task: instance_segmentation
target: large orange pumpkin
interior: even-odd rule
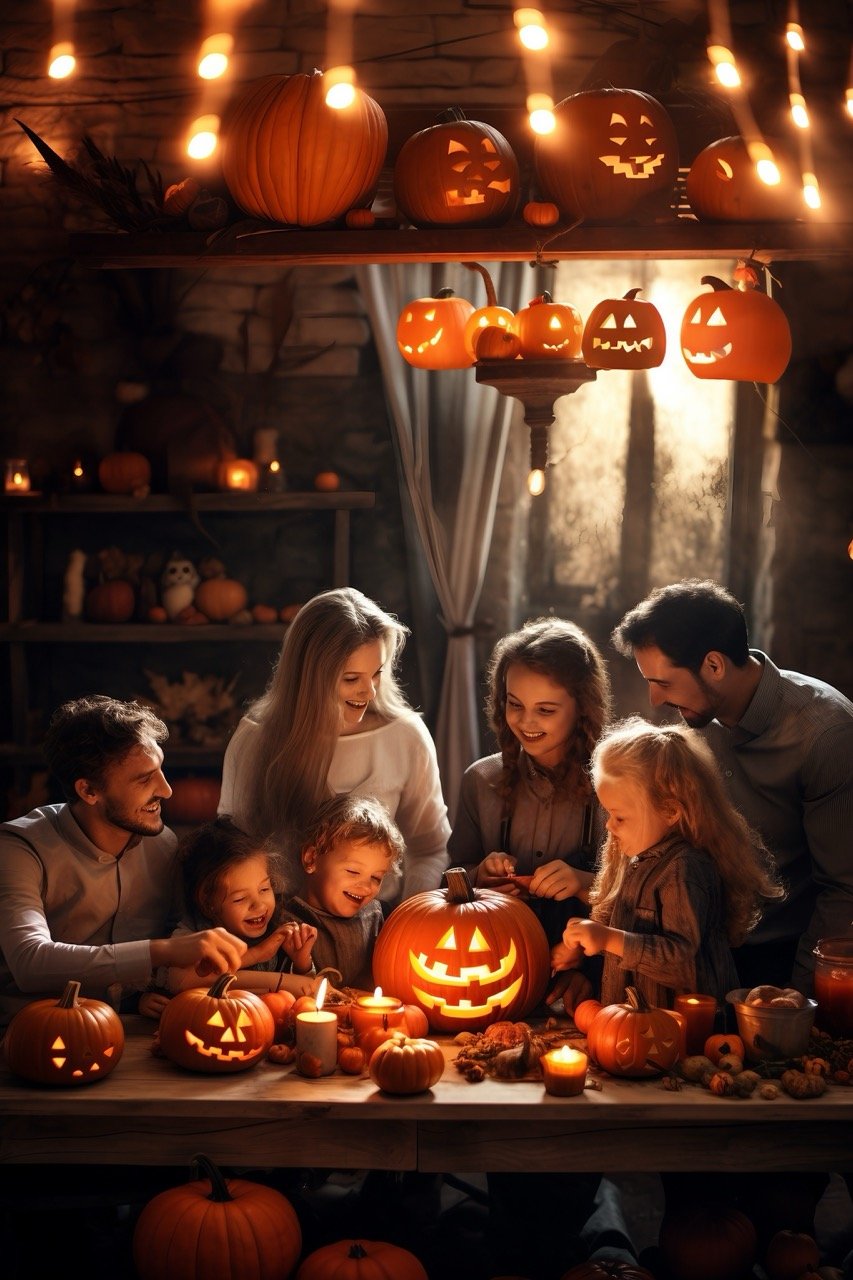
[[[241,1179],[225,1178],[213,1162],[201,1154],[193,1157],[193,1165],[203,1178],[162,1192],[143,1208],[133,1233],[133,1258],[139,1280],[251,1280],[286,1280],[292,1273],[303,1245],[298,1216],[285,1196],[269,1186]]]
[[[582,91],[563,99],[554,109],[556,127],[553,133],[535,137],[534,164],[543,197],[557,204],[563,215],[588,221],[648,222],[667,215],[678,171],[678,147],[674,126],[664,107],[649,95],[633,89],[608,88]]]
[[[234,974],[225,974],[218,977],[209,990],[199,987],[182,991],[169,1001],[161,1017],[159,1027],[159,1043],[164,1056],[188,1070],[210,1073],[231,1073],[248,1069],[260,1062],[275,1039],[274,1017],[260,997],[247,990],[233,989]]]
[[[662,363],[666,352],[666,334],[663,320],[658,310],[652,303],[638,299],[640,288],[632,288],[620,299],[607,298],[596,304],[588,318],[583,332],[582,353],[585,363],[591,368],[614,369],[641,369],[657,367]]]
[[[705,1203],[690,1206],[682,1205],[666,1213],[661,1223],[659,1235],[659,1248],[671,1280],[741,1280],[750,1274],[757,1250],[757,1233],[751,1221],[739,1210],[723,1204]]]
[[[590,1054],[601,1068],[612,1075],[627,1077],[644,1077],[658,1075],[674,1066],[679,1056],[679,1025],[667,1010],[651,1007],[634,987],[626,989],[626,1002],[607,1005],[596,1014],[587,1032],[587,1043]]]
[[[550,953],[545,932],[531,909],[517,898],[491,890],[473,889],[464,868],[449,868],[445,874],[448,887],[416,894],[394,909],[379,934],[373,958],[374,983],[406,1000],[423,1008],[432,1030],[456,1033],[463,1030],[482,1030],[492,1022],[522,1017],[542,999],[550,976]]]
[[[497,129],[480,121],[469,120],[455,107],[442,115],[440,122],[416,133],[405,142],[398,155],[394,169],[394,195],[400,209],[416,226],[494,226],[505,222],[514,214],[519,198],[519,168],[512,146]]]
[[[117,451],[102,458],[98,466],[98,479],[103,490],[109,494],[129,495],[145,488],[151,482],[151,467],[149,461],[143,454],[132,451]]]
[[[761,221],[789,221],[804,215],[805,209],[798,172],[781,148],[773,145],[773,155],[783,179],[778,184],[769,186],[760,179],[743,138],[736,135],[719,139],[706,146],[695,158],[687,175],[686,194],[692,210],[701,221],[738,222]]]
[[[326,105],[327,83],[316,69],[312,74],[271,75],[250,83],[225,114],[222,127],[222,173],[233,199],[248,214],[292,225],[313,226],[341,218],[348,210],[370,204],[387,149],[387,121],[380,105],[356,87],[354,104],[342,111]]]
[[[782,374],[790,361],[792,346],[790,327],[784,312],[773,299],[751,287],[733,288],[714,276],[704,276],[701,283],[712,287],[712,292],[699,295],[688,304],[682,321],[680,337],[683,357],[690,371],[699,379],[722,379],[775,383]]]
[[[403,1280],[428,1280],[427,1272],[416,1256],[407,1250],[389,1243],[360,1239],[356,1241],[344,1240],[321,1247],[307,1256],[298,1270],[295,1280]]]
[[[60,999],[46,999],[34,1001],[22,1007],[10,1021],[3,1043],[7,1065],[13,1074],[40,1084],[70,1086],[93,1083],[103,1079],[113,1071],[122,1055],[125,1041],[123,1026],[118,1015],[110,1005],[102,1001],[78,996],[82,985],[76,981],[69,981]]]
[[[474,361],[473,351],[468,350],[464,340],[466,325],[474,310],[473,304],[466,299],[456,296],[451,288],[442,288],[435,297],[425,297],[413,300],[404,307],[398,319],[396,337],[398,349],[405,360],[414,367],[434,370],[468,368]]]

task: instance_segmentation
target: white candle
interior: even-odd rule
[[[320,1062],[319,1075],[328,1075],[334,1072],[337,1062],[337,1035],[338,1021],[334,1012],[319,1011],[296,1014],[296,1059],[297,1069],[304,1074],[311,1075],[315,1074],[314,1069],[305,1070],[309,1063],[303,1063],[303,1057],[311,1059],[310,1066],[314,1068],[316,1060]]]

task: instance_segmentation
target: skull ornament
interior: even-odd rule
[[[164,1055],[185,1069],[209,1073],[232,1073],[250,1068],[263,1058],[274,1040],[275,1028],[272,1013],[259,997],[246,990],[231,989],[236,977],[232,973],[220,976],[209,990],[194,988],[181,992],[170,1000],[161,1017],[159,1028],[160,1046]]]
[[[415,895],[396,907],[379,933],[373,960],[374,982],[421,1007],[434,1031],[481,1030],[494,1021],[521,1017],[538,1003],[544,993],[550,971],[548,940],[534,913],[519,899],[493,891],[473,889],[463,868],[451,868],[445,873],[448,887]]]
[[[9,1070],[22,1078],[42,1084],[68,1086],[95,1083],[110,1074],[122,1056],[125,1040],[121,1019],[110,1005],[100,1000],[79,997],[81,983],[73,981],[68,983],[61,998],[34,1001],[20,1009],[9,1024],[4,1040],[4,1049]]]
[[[514,213],[519,199],[519,166],[512,147],[504,136],[488,124],[467,119],[457,108],[448,111],[442,121],[411,136],[400,150],[394,169],[394,192],[397,203],[410,221],[419,226],[498,225],[508,220]]]

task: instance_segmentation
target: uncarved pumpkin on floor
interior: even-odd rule
[[[427,1272],[416,1256],[407,1250],[387,1242],[347,1239],[318,1248],[304,1259],[296,1275],[296,1280],[399,1280],[428,1280]]]

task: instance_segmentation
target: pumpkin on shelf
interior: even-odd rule
[[[477,330],[474,341],[475,356],[477,361],[504,360],[513,360],[518,358],[520,354],[520,342],[517,334],[511,330],[494,325],[489,325]]]
[[[782,178],[779,183],[768,185],[760,179],[743,137],[736,135],[715,140],[698,153],[690,167],[686,182],[686,195],[692,210],[700,221],[716,222],[789,221],[803,217],[805,210],[798,173],[788,157],[784,147],[774,142],[771,148]]]
[[[474,361],[473,353],[466,349],[464,337],[467,322],[474,311],[473,303],[464,298],[458,297],[451,288],[442,288],[435,297],[426,297],[413,300],[404,307],[398,319],[396,337],[398,349],[405,360],[414,367],[433,370],[445,370],[469,367]]]
[[[519,197],[519,165],[510,143],[498,130],[483,122],[469,119],[457,108],[450,108],[440,116],[439,122],[412,135],[402,146],[394,166],[394,194],[398,207],[414,225],[445,227],[470,226],[495,226],[506,222],[515,212]]]
[[[151,480],[151,467],[147,457],[136,451],[117,451],[104,456],[98,464],[98,477],[101,487],[105,492],[116,495],[147,495]]]
[[[792,351],[791,331],[786,316],[778,303],[755,287],[758,279],[752,267],[745,269],[739,287],[734,288],[715,276],[702,276],[701,284],[711,286],[711,292],[699,295],[688,304],[683,317],[680,335],[682,356],[696,378],[775,383],[787,367]]]
[[[625,1003],[606,1004],[595,1016],[587,1032],[587,1043],[590,1054],[601,1069],[615,1076],[628,1077],[645,1077],[658,1075],[674,1066],[679,1057],[679,1025],[667,1010],[650,1006],[635,987],[627,987]]]
[[[223,576],[214,576],[201,581],[195,590],[194,605],[202,614],[212,622],[228,622],[247,607],[248,595],[245,586],[237,580]]]
[[[556,204],[549,201],[529,201],[524,206],[522,213],[523,220],[530,226],[539,227],[549,227],[557,224],[560,215]]]
[[[369,1075],[376,1085],[385,1092],[403,1095],[424,1092],[432,1087],[442,1076],[445,1064],[442,1050],[436,1042],[428,1039],[413,1039],[403,1033],[395,1032],[374,1049],[369,1059]]]
[[[289,1200],[274,1188],[248,1180],[224,1177],[218,1167],[204,1155],[195,1155],[191,1163],[201,1178],[161,1192],[144,1206],[134,1228],[132,1245],[134,1266],[140,1280],[279,1280],[290,1278],[303,1246],[299,1220]]]
[[[692,1205],[683,1204],[665,1213],[660,1225],[659,1248],[671,1280],[741,1280],[750,1274],[757,1253],[757,1233],[750,1219],[740,1211],[727,1205],[710,1202]]]
[[[215,819],[220,795],[221,785],[217,778],[189,776],[174,778],[171,782],[171,796],[164,803],[170,823],[197,825]]]
[[[539,188],[546,199],[556,204],[562,213],[571,219],[600,222],[651,222],[668,215],[678,172],[678,148],[675,128],[665,108],[653,96],[625,87],[583,90],[562,100],[554,108],[556,127],[552,133],[535,137],[534,162]]]
[[[343,111],[326,105],[327,81],[317,69],[312,74],[272,75],[251,82],[237,97],[222,120],[222,174],[234,201],[249,215],[291,225],[310,227],[340,219],[350,210],[370,205],[386,154],[388,133],[386,117],[380,105],[356,86],[354,102]]]
[[[5,1034],[3,1047],[8,1068],[15,1075],[35,1083],[60,1086],[73,1086],[98,1082],[114,1070],[122,1056],[125,1040],[123,1026],[118,1015],[110,1005],[100,1000],[80,997],[81,982],[69,981],[60,999],[36,1000],[22,1007],[11,1020]]]
[[[161,1016],[159,1027],[159,1046],[164,1056],[185,1069],[207,1073],[232,1073],[253,1067],[264,1057],[274,1040],[275,1028],[273,1015],[260,997],[249,991],[233,988],[235,974],[222,974],[207,991],[202,987],[185,990],[172,997]]]
[[[447,887],[415,894],[396,907],[380,930],[373,957],[374,983],[423,1009],[432,1030],[442,1032],[481,1031],[492,1022],[521,1018],[542,1000],[550,974],[550,954],[546,935],[533,911],[519,899],[491,890],[472,888],[465,869],[449,868],[445,873]]]
[[[583,324],[579,311],[571,305],[555,303],[547,290],[515,314],[514,327],[518,335],[521,355],[523,359],[576,359],[580,358]]]
[[[486,291],[486,305],[476,309],[470,314],[466,322],[463,337],[465,349],[472,361],[477,359],[477,347],[480,334],[484,329],[494,327],[515,332],[515,315],[511,310],[498,304],[493,280],[488,270],[479,263],[472,262],[463,264],[467,269],[479,273],[484,283]]]
[[[341,1280],[428,1280],[427,1272],[415,1255],[406,1249],[390,1243],[363,1239],[347,1239],[322,1246],[311,1253],[304,1259],[296,1274],[295,1280],[327,1280],[331,1277],[337,1277]]]
[[[654,304],[637,298],[642,289],[632,288],[620,299],[607,298],[596,304],[588,318],[583,332],[582,353],[585,362],[590,368],[611,369],[642,369],[658,367],[663,361],[666,351],[666,334],[663,319]]]
[[[136,594],[132,585],[124,579],[114,578],[97,584],[91,587],[86,595],[84,607],[86,616],[90,622],[105,625],[126,623],[133,617],[136,606]]]

